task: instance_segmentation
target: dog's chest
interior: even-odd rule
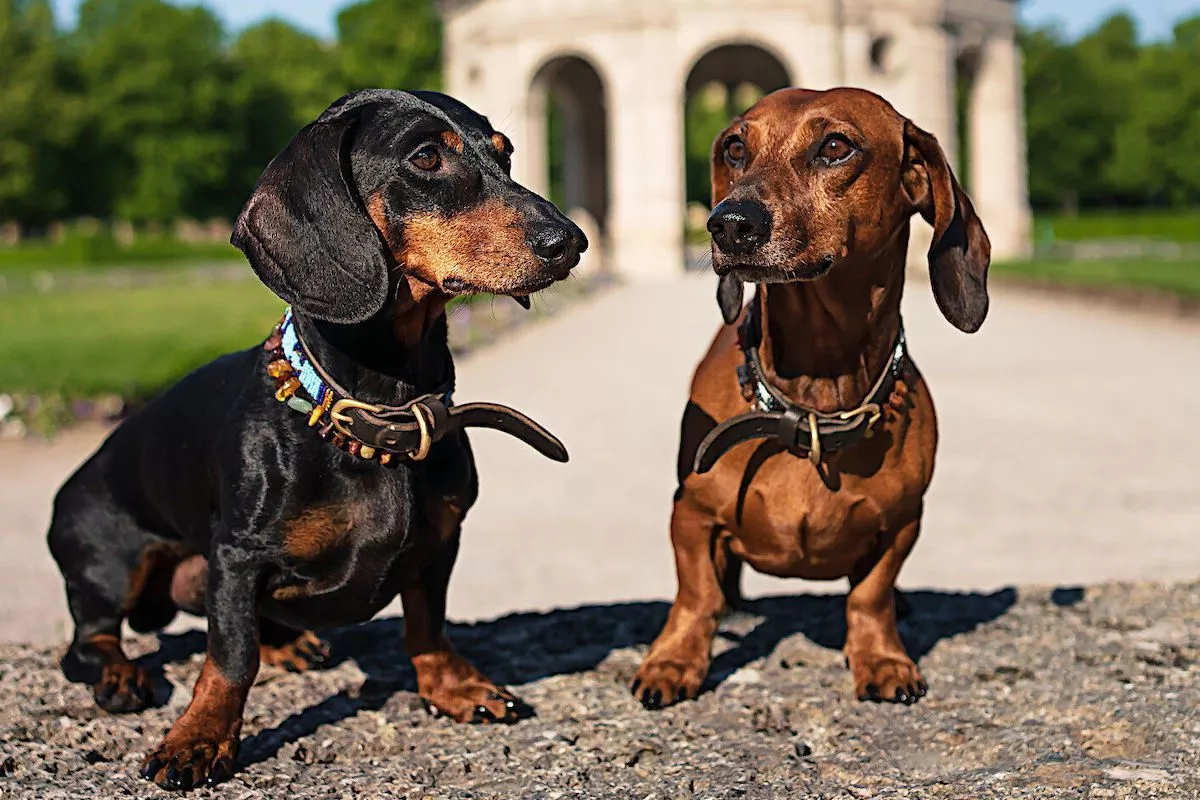
[[[367,620],[389,603],[398,591],[400,576],[421,567],[416,562],[458,527],[446,523],[453,510],[452,499],[420,482],[358,486],[355,491],[316,500],[284,523],[278,568],[268,588],[270,616],[301,627],[317,627]]]
[[[750,481],[742,500],[732,545],[734,552],[759,571],[784,577],[802,577],[816,579],[840,577],[873,546],[886,521],[886,499],[873,492],[863,492],[861,487],[841,485],[835,492],[824,484],[809,461],[787,454],[781,454],[769,460]]]
[[[803,457],[778,451],[755,466],[753,455],[744,464],[737,500],[728,506],[725,516],[732,522],[734,552],[760,571],[780,576],[825,579],[845,577],[877,544],[881,534],[894,532],[919,517],[923,497],[931,475],[935,442],[930,425],[899,441],[890,437],[915,430],[907,425],[882,434],[881,439],[828,459],[819,469]]]

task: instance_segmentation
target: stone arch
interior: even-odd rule
[[[610,192],[609,121],[607,84],[596,60],[583,53],[569,52],[554,55],[542,61],[534,71],[529,83],[529,130],[540,130],[541,136],[529,146],[542,148],[536,159],[540,173],[533,182],[582,226],[592,241],[591,258],[602,259],[609,230]]]
[[[689,96],[707,83],[718,81],[729,83],[754,83],[769,92],[795,84],[795,78],[788,66],[788,59],[771,45],[756,39],[732,39],[709,43],[685,61],[687,73],[684,79],[684,96]]]

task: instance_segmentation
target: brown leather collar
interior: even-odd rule
[[[317,428],[318,436],[366,460],[378,459],[382,465],[395,465],[400,458],[419,462],[427,457],[433,445],[447,436],[468,427],[490,428],[510,435],[524,442],[546,457],[561,463],[568,461],[568,454],[562,442],[528,416],[502,405],[487,403],[453,404],[450,384],[398,406],[365,403],[356,400],[326,372],[312,356],[296,329],[290,308],[263,347],[269,352],[267,372],[276,380],[276,398],[309,415],[309,426]],[[300,390],[310,395],[311,401],[298,397]]]
[[[535,421],[520,412],[502,405],[487,403],[473,403],[457,406],[447,403],[444,395],[427,394],[398,407],[365,404],[350,400],[335,401],[331,409],[331,417],[335,429],[363,444],[382,451],[406,455],[410,460],[419,461],[426,457],[432,445],[451,433],[469,427],[489,428],[503,432],[521,440],[548,458],[562,463],[568,461],[568,453],[560,441]]]
[[[738,368],[739,383],[752,393],[755,409],[733,417],[716,426],[700,443],[693,464],[694,471],[699,474],[707,473],[723,455],[735,446],[745,441],[774,438],[784,449],[806,455],[816,466],[824,454],[849,447],[869,437],[907,363],[907,351],[902,322],[899,328],[891,357],[880,376],[861,404],[852,410],[832,413],[821,412],[793,402],[769,382],[764,376],[758,351],[761,334],[759,318],[759,300],[755,298],[739,330],[739,341],[746,363]]]

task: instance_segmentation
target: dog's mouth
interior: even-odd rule
[[[531,296],[547,288],[557,281],[557,277],[547,276],[509,288],[503,289],[478,285],[462,279],[453,277],[441,281],[441,289],[448,294],[453,295],[488,294],[509,297],[526,310],[530,310],[532,305]]]
[[[814,281],[826,275],[835,266],[835,257],[827,254],[814,262],[798,261],[789,264],[781,264],[772,261],[742,258],[738,260],[723,258],[714,253],[713,266],[718,276],[730,275],[745,283],[783,283],[797,281]]]

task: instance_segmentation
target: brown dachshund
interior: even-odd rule
[[[720,278],[718,297],[726,320],[696,372],[682,423],[678,489],[671,526],[679,591],[666,623],[631,685],[644,706],[654,709],[698,695],[709,669],[711,644],[721,612],[737,597],[742,562],[766,574],[815,580],[848,578],[846,655],[858,698],[913,703],[928,690],[897,632],[894,583],[918,536],[925,492],[931,481],[938,436],[930,392],[906,351],[900,310],[911,215],[919,212],[935,229],[928,260],[933,291],[944,316],[961,331],[977,331],[987,314],[988,237],[935,139],[871,92],[842,88],[824,92],[790,89],[770,94],[716,138],[713,153],[713,265]],[[743,281],[759,284],[754,302],[742,310]]]

